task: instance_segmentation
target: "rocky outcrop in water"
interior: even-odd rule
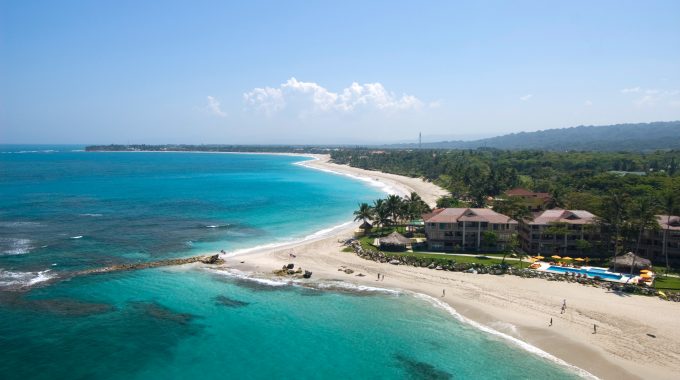
[[[278,276],[282,276],[297,278],[310,278],[312,273],[313,272],[305,271],[299,266],[298,269],[294,269],[294,264],[288,264],[282,266],[281,270],[275,270],[273,273]]]
[[[159,267],[182,265],[200,262],[206,264],[216,265],[223,264],[224,260],[220,259],[218,255],[206,256],[205,255],[191,257],[172,259],[168,259],[148,262],[116,265],[100,268],[89,269],[73,273],[74,276],[120,271],[146,269]]]

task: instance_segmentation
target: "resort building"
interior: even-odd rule
[[[532,254],[545,254],[549,255],[558,254],[563,256],[580,255],[596,244],[600,238],[595,215],[585,210],[573,210],[553,209],[537,213],[532,220],[524,220],[520,222],[519,229],[521,248],[526,252]]]
[[[526,206],[529,211],[534,212],[540,211],[545,209],[547,204],[550,199],[550,194],[541,192],[533,192],[529,190],[522,188],[515,188],[505,192],[504,195],[509,198],[520,198]]]
[[[485,208],[445,208],[436,209],[431,213],[423,215],[428,246],[429,250],[448,251],[468,250],[473,251],[486,250],[491,251],[504,250],[512,234],[516,232],[518,223],[509,217]]]
[[[669,263],[672,267],[680,265],[680,216],[656,215],[658,223],[658,229],[650,229],[645,231],[638,254],[651,260],[654,264],[665,265],[665,256],[663,252],[664,233],[666,236],[666,244]]]

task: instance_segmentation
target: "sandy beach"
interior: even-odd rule
[[[328,235],[276,248],[265,248],[237,255],[226,255],[226,270],[237,270],[258,277],[273,278],[272,271],[289,262],[313,272],[312,281],[342,280],[351,284],[388,288],[428,295],[447,304],[468,322],[504,334],[515,344],[520,345],[524,342],[539,349],[543,352],[604,379],[674,379],[680,372],[680,330],[676,327],[680,316],[680,304],[650,297],[616,294],[602,289],[564,282],[552,282],[540,279],[526,279],[514,276],[494,276],[442,271],[377,263],[359,258],[354,253],[341,251],[342,246],[339,241],[350,237],[358,224],[354,223],[335,230]],[[315,155],[316,160],[304,162],[305,166],[373,180],[374,185],[382,185],[401,195],[415,191],[431,206],[445,191],[433,184],[419,179],[371,171],[330,163],[328,156]],[[341,267],[354,269],[352,275],[337,270]],[[566,313],[559,313],[564,299],[567,304]],[[384,281],[376,281],[378,272],[385,275]],[[597,325],[597,334],[593,333],[593,324]],[[291,260],[289,253],[293,253],[297,256]],[[365,277],[355,276],[361,272]],[[443,288],[447,294],[442,297]],[[548,326],[552,317],[553,325]]]

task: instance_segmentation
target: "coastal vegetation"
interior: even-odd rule
[[[680,151],[658,151],[649,153],[514,151],[491,149],[465,150],[383,150],[354,148],[331,151],[333,162],[361,168],[427,179],[448,190],[451,194],[437,201],[437,207],[479,207],[492,206],[497,211],[519,220],[530,216],[521,202],[504,196],[504,192],[517,186],[550,194],[546,207],[587,210],[598,216],[598,222],[603,238],[598,244],[579,244],[585,253],[597,252],[604,257],[628,251],[636,251],[640,244],[643,229],[658,228],[654,215],[677,215],[680,208]],[[668,256],[665,247],[663,255]]]
[[[379,227],[383,227],[399,225],[416,219],[420,219],[424,213],[429,212],[430,208],[417,193],[412,192],[404,198],[393,194],[387,196],[387,198],[375,200],[372,205],[365,203],[361,203],[356,211],[354,211],[355,221],[371,222]]]

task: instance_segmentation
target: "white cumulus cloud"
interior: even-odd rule
[[[680,90],[654,89],[635,87],[621,90],[621,93],[634,97],[632,101],[635,106],[640,107],[647,107],[666,106],[675,107],[680,101]]]
[[[621,90],[621,93],[626,94],[631,93],[635,93],[640,92],[641,88],[639,87],[634,87],[630,88],[625,88]]]
[[[532,94],[526,94],[528,95],[521,96],[519,99],[522,101],[526,101],[530,100],[533,96]]]
[[[222,111],[221,108],[220,103],[217,99],[212,96],[207,96],[208,106],[207,104],[207,109],[212,113],[215,115],[222,117],[226,117],[227,116],[226,112]]]
[[[333,92],[314,82],[302,82],[293,77],[277,87],[256,88],[243,94],[245,104],[249,107],[270,114],[287,109],[296,112],[303,116],[313,112],[321,113],[334,111],[346,113],[361,109],[384,110],[411,110],[423,108],[424,103],[414,96],[404,94],[400,96],[386,90],[381,83],[370,83],[360,84],[355,82],[338,92]]]

